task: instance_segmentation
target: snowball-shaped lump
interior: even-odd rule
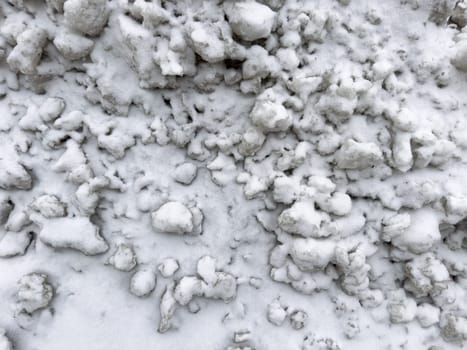
[[[229,23],[234,33],[244,40],[248,41],[252,41],[269,36],[275,22],[276,13],[266,6],[252,1],[246,2],[238,2],[226,8],[226,12]]]
[[[21,312],[32,313],[39,309],[47,307],[53,296],[53,289],[51,285],[47,283],[47,275],[38,273],[32,273],[24,276],[18,281],[18,289],[17,296],[20,309]]]
[[[363,142],[359,142],[349,139],[341,147],[336,154],[336,158],[337,166],[341,169],[364,169],[380,163],[383,158],[382,152],[376,144],[369,142],[367,143]]]
[[[285,131],[291,126],[292,122],[292,118],[285,107],[279,102],[265,99],[258,99],[255,104],[250,114],[250,118],[255,125],[263,129],[264,131],[269,132]]]
[[[159,209],[152,213],[152,224],[155,229],[162,232],[169,233],[184,234],[192,232],[193,228],[193,215],[191,211],[184,205],[179,202],[174,201],[163,204]]]
[[[85,34],[93,36],[97,35],[101,32],[107,21],[108,15],[106,6],[107,0],[67,0],[64,5],[64,15],[66,23],[72,28]]]
[[[184,163],[177,166],[174,173],[174,179],[178,182],[187,185],[191,184],[195,178],[197,174],[197,168],[194,164],[190,163]]]
[[[130,283],[130,289],[131,293],[139,297],[143,297],[148,295],[155,289],[156,285],[156,280],[157,282],[156,275],[154,269],[150,268],[144,268],[137,271],[132,277]]]

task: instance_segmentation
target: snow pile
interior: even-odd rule
[[[197,1],[91,0],[8,0],[0,5],[0,275],[0,349],[12,349],[12,343],[31,348],[56,347],[53,339],[68,338],[63,327],[69,323],[91,325],[93,320],[108,317],[102,332],[120,337],[120,323],[131,318],[139,320],[123,348],[174,347],[172,332],[184,333],[192,348],[267,349],[285,348],[314,350],[362,347],[412,348],[449,349],[467,344],[467,236],[467,188],[467,126],[464,96],[467,67],[467,1],[392,1],[379,2],[342,0],[321,2],[294,0]],[[114,341],[83,336],[94,346],[107,349]],[[158,332],[153,331],[155,316],[154,303],[159,305]],[[12,296],[12,281],[19,280],[16,302]],[[95,297],[96,306],[89,307],[87,291]],[[17,303],[16,315],[11,315],[10,303]],[[54,308],[46,309],[54,296]],[[53,276],[54,289],[46,276]]]

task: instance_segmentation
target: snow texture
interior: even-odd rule
[[[467,347],[467,107],[465,100],[467,66],[467,0],[238,0],[3,0],[0,9],[0,350],[66,349],[75,350],[159,349],[270,350],[416,349],[455,350]]]

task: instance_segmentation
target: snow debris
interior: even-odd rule
[[[416,257],[405,265],[407,279],[404,284],[404,288],[418,297],[426,296],[436,292],[447,288],[447,283],[450,279],[450,275],[444,264],[431,253],[427,253]]]
[[[329,232],[321,229],[322,222],[326,219],[323,213],[316,211],[313,201],[300,201],[294,203],[290,208],[283,211],[278,218],[278,224],[284,231],[306,237],[312,237],[317,238],[329,235]]]
[[[276,299],[272,301],[272,302],[268,304],[267,311],[267,317],[268,321],[277,326],[281,326],[284,322],[287,316],[287,307],[284,307],[281,303],[279,299]]]
[[[60,201],[58,197],[54,195],[45,194],[35,199],[31,205],[32,209],[39,212],[43,216],[46,218],[53,218],[62,217],[66,216],[66,204]]]
[[[331,261],[333,259],[336,246],[335,242],[331,240],[319,240],[312,238],[308,238],[304,239],[295,239],[291,248],[290,253],[292,259],[297,266],[303,271],[314,271],[323,270]]]
[[[302,348],[304,350],[341,350],[341,348],[337,343],[336,341],[331,338],[321,338],[315,337],[317,336],[313,334],[310,334],[306,335],[303,341]]]
[[[81,59],[90,54],[93,48],[94,44],[92,40],[78,34],[68,31],[64,30],[59,32],[54,38],[53,43],[59,52],[66,58],[70,60],[77,60]]]
[[[23,276],[18,282],[18,287],[17,296],[19,313],[26,313],[31,314],[36,311],[44,308],[48,306],[52,299],[54,294],[52,286],[48,282],[48,277],[46,274],[38,273],[31,273]]]
[[[253,108],[250,115],[252,122],[266,132],[285,131],[292,125],[292,118],[287,110],[278,100],[278,98],[273,90],[267,90],[263,92],[263,94],[259,95]]]
[[[108,263],[114,266],[118,270],[126,272],[131,271],[137,265],[137,261],[136,256],[132,247],[126,244],[122,243],[118,245],[116,250],[113,255],[109,258]]]
[[[383,2],[270,0],[165,1],[127,0],[9,0],[0,2],[0,309],[2,326],[26,348],[55,348],[58,334],[76,340],[64,330],[69,322],[92,325],[94,315],[108,317],[102,331],[124,347],[174,347],[169,330],[179,332],[180,344],[188,343],[182,333],[190,314],[199,321],[199,336],[188,335],[191,348],[268,349],[285,348],[277,339],[289,335],[286,348],[308,350],[371,347],[377,337],[381,348],[411,348],[451,349],[467,341],[467,259],[467,191],[465,187],[467,134],[464,75],[467,71],[467,0],[388,0]],[[37,271],[20,279],[16,320],[22,328],[15,331],[8,316],[12,282],[40,266],[57,280],[57,306],[31,317],[32,313],[50,304],[54,292],[45,275]],[[160,314],[158,332],[148,333],[143,323],[154,318],[146,310],[156,297]],[[140,320],[128,341],[117,331],[128,317]],[[100,274],[121,278],[123,293],[109,294],[116,284]],[[0,350],[13,348],[0,328]],[[86,308],[88,295],[95,297],[98,314]],[[96,348],[109,348],[109,337],[100,337]],[[131,274],[120,275],[100,263]],[[83,328],[83,338],[95,339]]]
[[[252,41],[269,36],[274,25],[275,21],[275,13],[268,7],[254,1],[247,2],[237,2],[233,4],[228,4],[226,7],[226,12],[229,23],[234,33],[238,35],[242,39],[248,41]]]
[[[160,305],[160,320],[158,330],[159,333],[164,333],[170,329],[171,325],[171,320],[176,310],[177,302],[173,294],[173,286],[167,286],[161,298]]]
[[[73,29],[77,30],[82,33],[92,36],[100,34],[107,21],[107,2],[104,0],[67,0],[64,4],[64,15],[66,23]]]
[[[298,330],[299,330],[305,327],[306,323],[307,323],[308,315],[307,313],[301,310],[297,310],[293,312],[292,312],[290,316],[290,322],[293,329]]]
[[[38,111],[41,118],[44,122],[52,122],[59,117],[65,108],[65,101],[61,98],[56,97],[52,97],[46,99],[40,106]]]
[[[184,163],[177,166],[174,173],[174,179],[178,182],[186,185],[190,185],[196,177],[197,173],[197,167],[192,163]]]
[[[220,271],[216,271],[216,260],[210,256],[204,256],[198,260],[197,269],[198,276],[183,276],[175,286],[173,293],[173,297],[179,305],[184,306],[188,305],[192,301],[194,297],[203,297],[209,299],[219,299],[227,303],[233,300],[237,293],[237,281],[234,276],[226,272]]]
[[[458,316],[448,313],[442,317],[440,325],[441,325],[442,335],[446,340],[453,342],[457,342],[461,344],[467,340],[467,318]]]
[[[140,297],[145,297],[152,293],[152,291],[156,288],[156,284],[157,280],[156,273],[154,269],[150,267],[144,267],[138,269],[131,278],[130,283],[130,290],[133,295]]]
[[[341,147],[336,154],[337,167],[341,169],[356,169],[358,170],[367,168],[376,165],[381,162],[383,158],[382,153],[378,146],[372,143],[357,142],[349,138]]]
[[[167,233],[184,234],[193,232],[194,222],[193,214],[183,203],[172,201],[164,204],[151,215],[153,228],[158,231]]]
[[[41,28],[29,28],[20,34],[16,39],[17,44],[7,57],[7,62],[12,70],[25,74],[34,74],[42,56],[43,48],[47,41],[47,32]]]
[[[32,178],[30,174],[23,165],[18,162],[14,161],[8,159],[0,158],[0,188],[7,190],[17,189],[22,190],[28,190],[32,188],[33,182]]]
[[[158,265],[158,269],[163,277],[165,278],[172,277],[179,268],[179,264],[177,260],[173,258],[166,258]]]
[[[39,239],[44,243],[54,248],[69,248],[77,250],[87,255],[96,255],[106,252],[109,248],[106,242],[99,233],[99,229],[86,217],[66,217],[62,218],[55,218],[47,220],[38,220],[38,222],[41,227],[39,234]]]
[[[417,305],[414,299],[407,297],[406,296],[403,290],[399,289],[401,290],[394,291],[390,293],[390,299],[387,306],[387,309],[392,323],[406,323],[411,321],[415,318],[417,310]]]
[[[439,323],[440,317],[440,312],[439,308],[427,303],[423,303],[425,304],[418,305],[417,310],[416,317],[422,327],[429,327],[438,323]]]

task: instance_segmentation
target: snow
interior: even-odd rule
[[[100,236],[98,228],[91,223],[87,217],[77,217],[71,218],[67,217],[65,218],[58,218],[42,221],[40,224],[42,227],[39,233],[39,238],[42,242],[55,248],[69,248],[77,250],[87,255],[94,255],[103,253],[108,250],[108,245],[102,237]]]
[[[465,94],[467,63],[467,1],[243,0],[239,1],[51,0],[0,0],[0,350],[23,349],[287,349],[461,349],[467,345],[466,257],[467,191],[465,186],[467,138]]]
[[[47,275],[38,273],[32,273],[22,277],[18,282],[18,287],[17,296],[19,312],[25,312],[30,314],[40,309],[47,307],[52,299],[53,295],[53,289],[47,280]]]
[[[253,41],[258,39],[267,37],[270,33],[274,24],[275,18],[275,14],[269,7],[251,0],[250,2],[237,2],[230,7],[227,11],[228,19],[233,31],[243,39],[249,41]]]
[[[152,224],[155,230],[168,233],[183,234],[190,233],[193,229],[193,215],[189,209],[186,206],[179,202],[169,202],[164,204],[156,211],[152,213]]]

